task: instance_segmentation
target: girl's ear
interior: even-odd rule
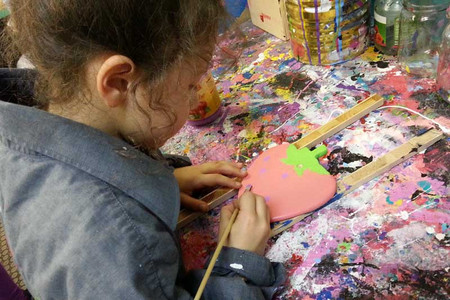
[[[135,80],[136,76],[135,66],[132,60],[125,56],[119,55],[112,55],[103,62],[98,71],[96,79],[96,86],[100,96],[106,105],[111,108],[120,106],[126,102],[127,97],[132,81]]]

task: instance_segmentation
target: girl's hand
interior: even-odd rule
[[[233,213],[234,209],[240,209],[235,221],[235,222],[232,226],[228,239],[224,245],[257,253],[258,255],[263,255],[270,233],[270,213],[263,197],[248,191],[246,191],[238,200],[229,205],[223,207],[221,211],[220,222],[219,237],[219,241]]]
[[[210,162],[198,165],[180,168],[174,170],[174,174],[178,182],[181,196],[181,205],[184,207],[194,211],[208,211],[208,205],[203,201],[196,199],[191,196],[194,191],[207,187],[222,186],[237,189],[241,187],[240,180],[247,175],[246,171],[242,170],[243,165],[244,164],[224,161],[219,161],[215,162]]]

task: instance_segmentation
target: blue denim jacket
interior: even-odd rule
[[[40,299],[190,299],[198,287],[205,271],[199,270],[184,275],[177,239],[174,234],[179,210],[179,190],[172,170],[166,163],[154,160],[121,140],[89,127],[33,108],[0,102],[0,209],[8,240],[17,264],[32,295]],[[224,248],[221,254],[203,295],[204,299],[270,299],[279,285],[284,282],[284,271],[282,266],[253,253],[232,248]],[[241,264],[244,268],[232,269],[232,264]]]

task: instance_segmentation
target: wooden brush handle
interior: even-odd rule
[[[223,248],[224,244],[227,239],[230,232],[233,224],[237,216],[239,211],[238,209],[234,209],[233,213],[227,226],[222,236],[212,257],[200,285],[198,290],[195,296],[194,300],[199,300],[204,290],[213,268],[222,248]]]

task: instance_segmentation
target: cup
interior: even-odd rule
[[[197,92],[199,100],[198,106],[190,111],[188,119],[188,124],[195,126],[199,126],[206,125],[211,123],[221,116],[222,109],[221,100],[211,73],[209,71],[200,81],[197,87]]]

